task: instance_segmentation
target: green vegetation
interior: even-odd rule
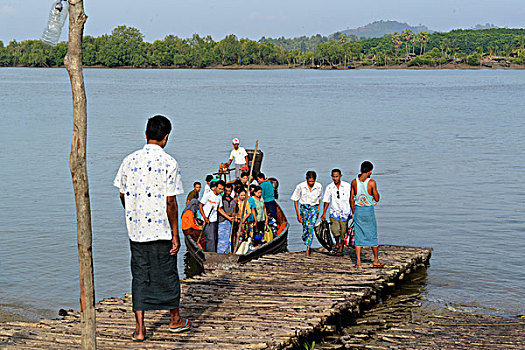
[[[476,66],[525,64],[525,29],[510,29],[456,30],[446,33],[415,33],[407,29],[400,33],[396,32],[386,36],[358,41],[356,37],[341,34],[335,40],[319,35],[309,37],[269,39],[264,37],[258,42],[229,35],[219,41],[214,41],[210,36],[204,37],[195,34],[190,38],[181,38],[171,35],[151,43],[144,41],[144,35],[135,27],[119,26],[110,33],[97,37],[85,36],[83,42],[83,61],[86,66],[125,67],[160,67],[199,68],[223,66],[240,66],[255,65],[266,66],[283,65],[291,67],[311,67],[382,66],[405,65],[409,67],[436,66],[461,63]],[[13,40],[6,47],[0,40],[0,66],[50,67],[62,65],[67,49],[67,44],[63,42],[54,47],[45,44],[38,40],[28,40],[20,42]]]

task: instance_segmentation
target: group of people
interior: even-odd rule
[[[144,312],[150,310],[170,310],[169,331],[175,333],[187,331],[192,327],[191,321],[182,318],[179,313],[180,287],[176,257],[180,247],[178,206],[176,196],[181,195],[183,190],[180,168],[176,160],[164,151],[172,128],[170,120],[160,114],[148,119],[146,127],[146,145],[126,157],[121,164],[113,184],[119,188],[121,204],[124,208],[131,253],[132,302],[137,326],[131,337],[136,343],[146,340],[146,328],[144,322]],[[197,243],[207,251],[226,253],[232,249],[232,225],[236,223],[244,227],[244,234],[254,239],[261,236],[260,232],[265,231],[270,220],[278,218],[273,185],[263,173],[259,173],[253,183],[249,183],[249,174],[243,171],[248,163],[247,153],[239,144],[239,139],[232,139],[233,149],[228,164],[235,160],[236,179],[229,183],[208,175],[203,195],[199,198],[202,185],[197,181],[188,195],[181,219],[183,232],[193,237]],[[307,256],[310,256],[315,224],[319,216],[321,200],[324,204],[321,218],[325,219],[327,208],[331,204],[330,215],[331,227],[340,253],[343,248],[343,239],[350,217],[354,214],[357,267],[361,266],[360,253],[361,247],[372,246],[374,253],[374,266],[379,267],[383,266],[377,258],[377,232],[373,206],[380,200],[376,182],[371,177],[373,167],[370,162],[363,162],[360,174],[349,184],[341,180],[341,171],[337,169],[332,170],[333,183],[328,186],[323,196],[322,185],[316,181],[317,175],[313,170],[306,173],[306,181],[298,184],[292,196],[298,220],[303,226],[303,239],[307,247]],[[203,222],[196,221],[199,214]]]
[[[266,177],[264,173],[259,173],[252,182],[248,183],[250,174],[244,171],[248,160],[246,150],[239,146],[239,139],[233,138],[232,143],[233,147],[227,167],[235,160],[235,179],[227,183],[212,175],[207,175],[204,193],[199,200],[199,194],[203,184],[195,182],[192,190],[186,198],[186,207],[182,214],[182,227],[183,233],[192,237],[202,249],[208,252],[228,253],[236,251],[240,242],[239,238],[250,239],[250,243],[254,245],[264,242],[264,232],[269,229],[268,223],[277,217],[274,186]],[[241,237],[237,234],[237,227],[240,227]]]
[[[323,196],[323,186],[317,181],[317,175],[315,171],[307,171],[306,180],[297,185],[291,197],[294,204],[298,222],[302,224],[303,230],[302,239],[307,247],[306,256],[311,257],[311,247],[315,230],[315,225],[321,212],[321,202],[323,202],[321,220],[325,220],[327,210],[330,205],[330,229],[336,241],[336,252],[342,255],[345,236],[349,228],[349,222],[353,219],[355,233],[356,267],[361,268],[361,247],[371,247],[374,255],[373,267],[381,268],[385,265],[378,260],[377,222],[376,221],[374,207],[380,199],[376,181],[372,178],[373,164],[365,160],[361,165],[359,174],[349,183],[342,180],[342,171],[334,168],[331,172],[332,182],[327,187]]]

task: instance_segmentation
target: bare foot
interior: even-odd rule
[[[360,263],[359,264],[355,264],[354,267],[355,268],[361,268],[362,267]]]

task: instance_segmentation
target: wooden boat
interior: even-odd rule
[[[280,206],[277,204],[277,232],[274,232],[274,239],[258,246],[254,249],[242,255],[210,252],[205,252],[196,242],[191,236],[184,235],[187,251],[199,266],[205,270],[213,270],[219,266],[224,267],[245,263],[258,258],[266,254],[270,254],[280,252],[286,250],[287,246],[287,242],[289,225],[286,217]],[[261,166],[263,157],[263,153],[259,149],[254,157],[254,150],[247,150],[249,159],[254,159],[254,173],[259,173]],[[267,179],[273,184],[276,195],[276,200],[278,197],[278,188],[279,184],[277,179],[273,178]]]
[[[277,216],[276,220],[278,225],[278,230],[276,235],[274,232],[274,239],[258,246],[254,249],[243,255],[218,253],[212,252],[206,252],[198,246],[195,240],[190,236],[184,235],[185,242],[187,251],[197,263],[200,266],[206,271],[212,270],[218,267],[225,267],[238,265],[258,258],[267,254],[277,253],[286,250],[287,246],[287,242],[289,225],[283,211],[277,203]]]

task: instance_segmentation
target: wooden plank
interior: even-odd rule
[[[304,259],[304,253],[282,253],[264,257],[241,266],[234,270],[217,270],[181,282],[182,300],[181,314],[191,319],[196,327],[190,332],[175,335],[168,331],[169,311],[152,311],[146,313],[148,340],[141,344],[131,343],[130,337],[135,326],[131,305],[131,295],[127,294],[122,298],[107,298],[96,304],[97,320],[97,344],[99,349],[175,349],[279,349],[302,347],[300,340],[319,332],[331,316],[358,309],[381,291],[389,284],[396,283],[401,273],[408,274],[430,258],[431,249],[387,246],[381,248],[387,268],[379,270],[365,267],[359,270],[353,268],[353,262],[348,256],[337,257],[314,253],[313,259]],[[8,349],[23,348],[45,349],[50,348],[79,348],[81,338],[79,313],[73,310],[62,320],[43,320],[38,323],[13,322],[0,324],[0,347]],[[384,336],[393,341],[402,337]],[[365,263],[369,257],[365,253]]]

